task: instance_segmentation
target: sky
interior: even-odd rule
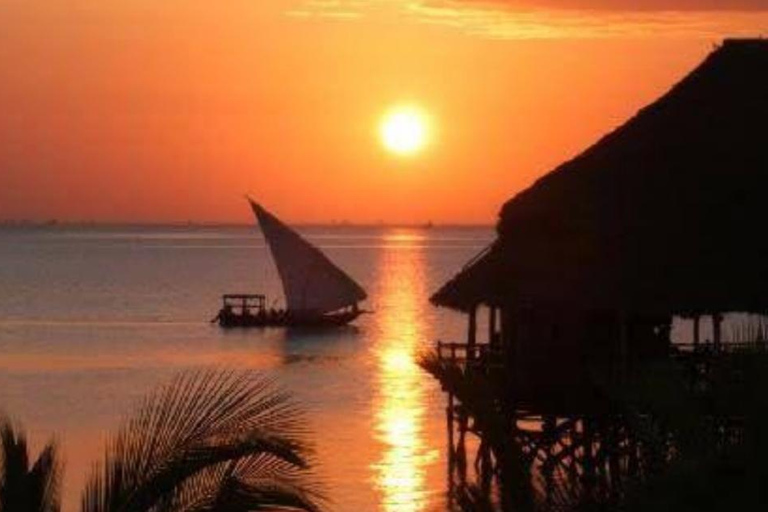
[[[493,223],[502,202],[618,125],[668,89],[703,59],[723,37],[768,35],[768,0],[228,0],[220,3],[195,0],[0,0],[0,220],[87,222],[252,222],[244,194],[250,194],[288,222]],[[424,114],[427,137],[424,148],[409,155],[396,154],[380,142],[381,120],[398,105],[414,107]]]

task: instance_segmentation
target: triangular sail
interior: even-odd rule
[[[310,311],[322,313],[334,311],[357,303],[367,297],[366,292],[350,277],[335,265],[319,250],[269,212],[253,201],[249,200],[273,255],[282,284],[288,309],[294,311]]]

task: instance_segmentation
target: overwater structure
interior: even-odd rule
[[[566,162],[506,203],[501,212],[496,241],[432,296],[433,304],[466,313],[468,321],[467,339],[459,342],[438,342],[435,353],[423,363],[441,381],[448,395],[449,470],[453,481],[463,485],[474,461],[480,487],[502,486],[501,504],[520,506],[536,498],[551,508],[564,508],[575,495],[580,503],[617,503],[628,483],[649,475],[675,455],[677,438],[651,450],[647,439],[641,439],[635,412],[630,413],[620,392],[644,376],[651,364],[673,361],[688,376],[683,385],[712,405],[705,413],[714,433],[711,444],[732,442],[740,436],[740,414],[710,399],[719,384],[732,386],[739,372],[723,372],[745,354],[765,351],[764,322],[726,337],[722,319],[729,313],[764,315],[768,310],[768,237],[763,236],[768,184],[768,141],[765,128],[768,117],[768,41],[760,39],[726,40],[702,64],[658,100],[571,161]],[[691,322],[691,339],[672,344],[670,331],[674,317]],[[534,478],[537,498],[509,479]],[[700,319],[711,323],[711,339],[701,339]],[[477,325],[481,315],[488,325]]]

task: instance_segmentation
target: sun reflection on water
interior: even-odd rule
[[[377,440],[384,444],[383,456],[373,467],[377,486],[382,493],[383,509],[393,511],[412,511],[423,510],[427,504],[426,466],[437,458],[437,452],[425,443],[423,429],[426,399],[422,375],[416,361],[419,345],[427,335],[421,313],[426,299],[424,257],[420,248],[416,247],[409,251],[393,250],[384,251],[379,284],[380,300],[377,313],[380,317],[380,334],[374,349],[378,375],[378,392],[374,407]],[[394,231],[384,239],[401,240],[407,233]]]

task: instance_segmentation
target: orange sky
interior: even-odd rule
[[[229,0],[223,3],[194,0],[4,0],[0,6],[0,219],[125,222],[251,222],[249,209],[241,196],[247,191],[290,222],[356,221],[485,223],[494,221],[501,202],[654,99],[700,61],[723,35],[757,35],[768,30],[768,10],[759,10],[764,0],[652,0],[643,11],[632,11],[629,0]],[[432,143],[421,153],[405,158],[384,151],[378,139],[378,121],[392,105],[417,104],[433,118]]]

